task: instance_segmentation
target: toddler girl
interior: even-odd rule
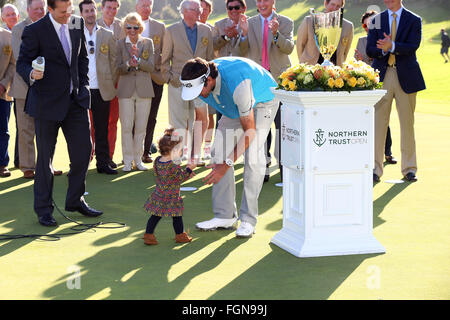
[[[180,195],[180,184],[196,174],[192,170],[196,165],[188,165],[184,170],[173,161],[181,158],[183,148],[182,143],[182,137],[177,134],[173,128],[167,128],[158,143],[161,156],[157,157],[154,162],[154,173],[156,177],[156,187],[154,191],[145,203],[144,208],[151,216],[148,221],[144,238],[144,243],[148,245],[156,245],[158,243],[154,235],[154,230],[161,217],[167,217],[171,216],[173,219],[173,225],[176,235],[175,239],[177,243],[186,243],[193,240],[184,230],[182,218],[183,208],[184,210],[183,201]]]

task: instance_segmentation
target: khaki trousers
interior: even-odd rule
[[[35,152],[35,145],[34,141],[35,135],[35,123],[34,119],[25,113],[24,109],[25,103],[25,99],[15,99],[16,107],[16,111],[18,131],[18,148],[20,163],[19,163],[21,171],[24,172],[28,170],[35,170],[36,157]]]
[[[393,99],[395,98],[401,132],[401,171],[404,176],[409,172],[416,173],[417,169],[415,137],[414,130],[414,114],[416,103],[416,97],[417,93],[406,94],[400,86],[396,69],[393,67],[388,67],[385,76],[383,84],[383,89],[387,90],[386,94],[375,106],[375,164],[374,173],[381,177],[383,173],[383,167],[385,144],[387,131]]]
[[[181,97],[182,87],[177,88],[168,83],[168,102],[169,124],[177,130],[178,134],[183,137],[183,144],[188,147],[188,154],[191,154],[193,138],[193,134],[195,118],[195,108],[206,108],[208,107],[206,103],[198,101],[196,105],[193,100],[191,101],[184,101]]]
[[[257,221],[258,211],[258,199],[262,186],[266,168],[265,143],[271,126],[273,122],[279,106],[279,101],[274,100],[269,102],[257,104],[254,108],[256,135],[254,139],[244,154],[243,193],[242,200],[240,208],[239,219],[255,226]],[[230,219],[237,216],[235,179],[234,168],[230,168],[218,183],[214,184],[212,188],[212,206],[215,217],[223,219]],[[239,118],[233,119],[222,116],[218,123],[218,127],[215,134],[215,138],[212,149],[213,163],[223,163],[233,150],[236,144],[244,133]]]
[[[139,98],[136,93],[131,98],[119,99],[119,117],[121,124],[122,146],[123,160],[125,165],[130,165],[134,159],[136,165],[142,162],[142,157],[144,150],[144,141],[146,133],[146,127],[151,105],[151,98]],[[134,136],[133,133],[133,126],[134,128]]]

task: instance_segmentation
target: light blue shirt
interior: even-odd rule
[[[183,19],[183,23],[185,27],[187,37],[193,52],[194,54],[195,52],[197,40],[197,22],[193,28],[188,27],[184,21]]]
[[[396,18],[397,28],[397,32],[400,21],[401,15],[403,10],[403,6],[401,6],[401,7],[398,11],[394,12],[390,10],[388,9],[389,24],[389,28],[391,28],[394,19],[393,15],[394,13],[398,16]],[[393,53],[395,50],[395,43],[393,40],[391,49],[389,52]],[[387,54],[387,53],[383,51],[383,54]],[[391,33],[392,33],[391,29],[390,32]]]
[[[264,35],[264,22],[266,18],[264,18],[261,14],[259,15],[261,22],[262,25],[261,30],[261,34]],[[273,10],[271,14],[267,19],[268,23],[272,20],[274,14]],[[269,31],[270,33],[270,29],[269,27]]]

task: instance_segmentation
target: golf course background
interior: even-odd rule
[[[435,5],[430,1],[404,1],[404,6],[423,17],[423,40],[417,54],[428,89],[418,93],[415,124],[418,165],[418,183],[391,184],[385,181],[401,179],[400,164],[386,166],[381,182],[373,187],[373,213],[374,235],[386,249],[386,254],[356,255],[299,259],[269,242],[282,225],[282,190],[274,185],[281,180],[276,162],[272,160],[271,179],[263,186],[259,203],[260,214],[255,235],[249,239],[237,239],[233,230],[202,232],[195,229],[195,223],[211,218],[211,186],[204,186],[201,180],[207,173],[205,168],[196,169],[197,176],[183,184],[198,187],[197,191],[183,193],[185,206],[184,219],[185,228],[194,239],[190,244],[175,245],[171,219],[162,219],[155,232],[160,244],[156,246],[144,246],[142,238],[148,216],[141,207],[156,185],[152,169],[146,172],[136,171],[110,176],[96,173],[95,159],[91,164],[87,179],[87,203],[105,212],[100,219],[89,219],[77,213],[65,212],[69,217],[86,223],[116,221],[126,223],[127,227],[118,229],[98,229],[71,236],[52,242],[27,239],[0,241],[0,299],[450,299],[450,180],[447,174],[450,161],[450,63],[445,64],[440,54],[440,28],[450,29],[450,11],[446,3]],[[20,170],[14,169],[12,159],[9,165],[12,177],[0,179],[0,234],[36,234],[69,232],[73,224],[63,218],[55,209],[54,216],[60,227],[53,229],[40,226],[33,210],[33,182],[22,178]],[[54,179],[53,197],[58,207],[63,211],[67,184],[69,161],[64,138],[60,130],[53,167],[64,171],[63,175]],[[309,8],[323,9],[323,1],[278,1],[276,11],[293,19],[295,32]],[[347,1],[345,17],[355,23],[353,49],[363,32],[359,20],[367,5]],[[399,124],[396,111],[393,106],[390,123],[393,141],[393,154],[400,160]],[[167,125],[167,88],[160,106],[155,136],[159,136]],[[242,164],[236,164],[237,204],[239,208],[242,189]],[[13,112],[10,121],[10,158],[14,155],[15,121]],[[121,163],[120,125],[114,162]],[[217,12],[211,18],[212,22],[226,16]],[[371,1],[382,9],[384,1]],[[297,63],[295,48],[290,60]],[[256,14],[253,8],[247,12],[250,16]]]

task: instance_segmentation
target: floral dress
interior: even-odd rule
[[[183,201],[180,195],[180,184],[188,179],[192,172],[188,167],[184,170],[178,165],[171,161],[163,162],[160,161],[161,155],[154,160],[154,173],[156,177],[156,187],[153,193],[148,198],[144,205],[144,209],[149,213],[156,216],[167,217],[182,216],[183,210],[184,208]]]

